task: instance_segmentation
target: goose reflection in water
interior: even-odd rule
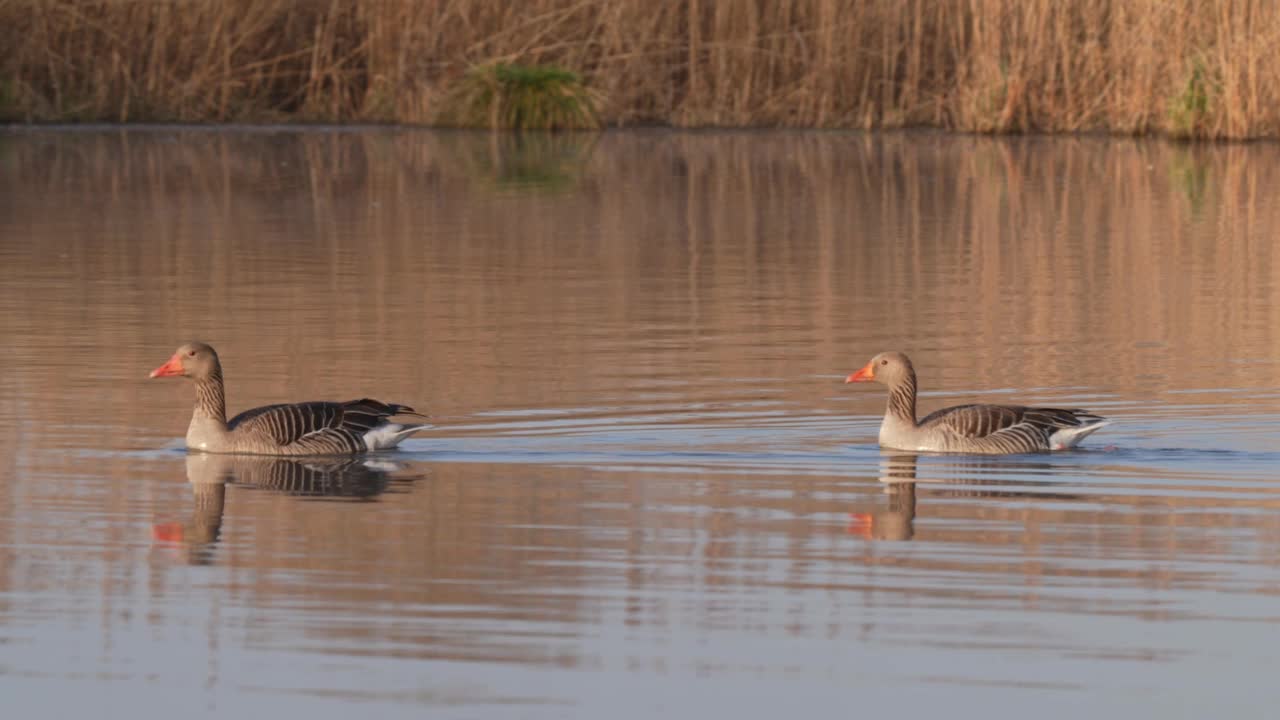
[[[186,549],[186,562],[197,565],[212,563],[214,549],[220,538],[228,485],[265,490],[284,495],[340,501],[369,501],[388,490],[394,481],[411,481],[415,476],[393,477],[392,473],[403,468],[401,464],[371,457],[311,458],[262,457],[191,453],[186,456],[186,472],[193,496],[193,509],[188,521],[156,524],[152,526],[152,538],[160,543]]]
[[[930,484],[928,495],[932,497],[969,498],[1033,499],[1042,501],[1079,500],[1082,496],[1074,494],[991,488],[1006,488],[1054,485],[1052,481],[1026,479],[1017,475],[1052,476],[1059,470],[1054,463],[958,456],[938,457],[931,455],[923,466],[925,474],[921,477],[917,454],[885,454],[881,461],[879,480],[888,499],[887,505],[869,512],[852,512],[845,531],[869,540],[908,541],[914,539],[917,502],[917,484],[922,482]],[[962,485],[964,489],[946,488],[947,484]]]

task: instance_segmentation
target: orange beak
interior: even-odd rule
[[[847,377],[845,383],[858,382],[862,382],[874,380],[874,365],[870,361],[867,365]]]
[[[857,535],[866,539],[873,539],[874,519],[873,515],[865,513],[849,513],[850,522],[846,527],[846,532],[853,535]]]
[[[184,374],[184,370],[182,366],[181,357],[175,353],[166,363],[152,371],[149,376],[151,378],[175,376],[180,376]]]
[[[184,537],[184,529],[181,523],[177,522],[157,524],[152,526],[152,536],[154,540],[162,542],[181,542]]]

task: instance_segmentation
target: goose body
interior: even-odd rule
[[[427,417],[409,407],[366,398],[342,402],[321,401],[263,406],[242,412],[228,421],[225,415],[225,393],[220,362],[213,348],[205,343],[193,342],[181,346],[166,363],[152,372],[149,377],[188,377],[196,384],[196,402],[186,436],[188,449],[214,453],[308,456],[321,455],[347,455],[392,448],[409,436],[429,426],[425,424],[399,423],[390,420],[395,416]]]
[[[1110,423],[1104,418],[1083,410],[984,404],[963,405],[939,410],[921,419],[916,419],[916,375],[909,359],[903,353],[887,352],[876,356],[866,366],[847,377],[846,382],[876,381],[886,385],[889,392],[886,413],[879,432],[879,444],[886,448],[919,452],[949,452],[996,455],[1054,451],[1072,448],[1089,435]]]

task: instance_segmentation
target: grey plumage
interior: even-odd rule
[[[889,392],[885,418],[880,429],[880,445],[903,450],[989,454],[1013,454],[1064,449],[1072,447],[1088,435],[1109,423],[1105,418],[1083,410],[979,404],[957,406],[937,411],[918,421],[916,417],[917,380],[910,360],[902,353],[891,352],[878,355],[862,369],[847,378],[847,382],[874,380],[888,386]]]
[[[974,439],[973,451],[1006,454],[1041,451],[1050,449],[1050,438],[1060,430],[1082,428],[1105,422],[1105,418],[1080,409],[1070,409],[974,404],[970,404],[935,411],[918,422],[921,428],[945,430],[959,437]]]
[[[294,447],[302,452],[294,453],[319,455],[360,453],[368,449],[364,439],[365,434],[379,426],[386,424],[389,418],[398,415],[409,415],[424,417],[407,406],[386,403],[365,398],[343,402],[316,401],[292,404],[279,404],[261,407],[243,412],[227,422],[228,430],[268,437],[280,447]]]
[[[406,437],[429,426],[423,424],[401,424],[390,421],[393,416],[426,417],[406,405],[387,403],[367,398],[342,402],[321,401],[263,406],[242,412],[229,421],[225,421],[225,393],[220,362],[213,348],[203,343],[189,343],[178,349],[168,362],[152,373],[151,377],[182,376],[191,378],[196,383],[196,402],[187,436],[188,448],[213,452],[276,455],[345,455],[393,447]]]

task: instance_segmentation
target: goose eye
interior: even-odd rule
[[[195,350],[191,350],[187,352],[188,357],[193,357],[197,354]]]
[[[883,366],[887,365],[888,363],[887,359],[883,359],[880,364]]]

